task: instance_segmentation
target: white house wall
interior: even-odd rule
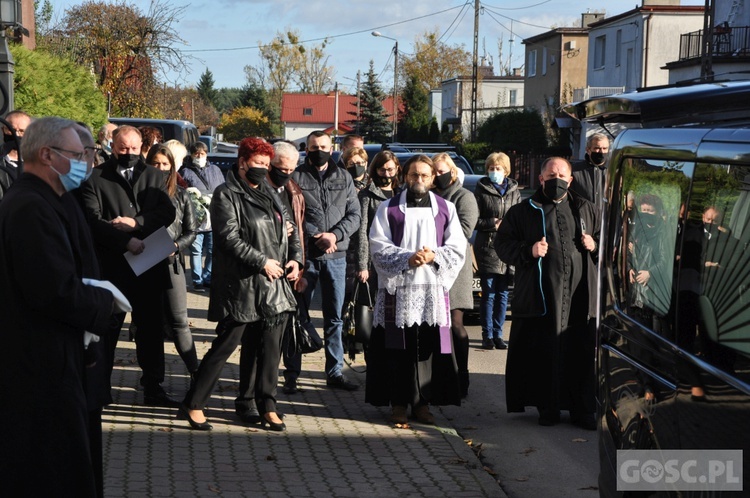
[[[313,131],[325,129],[333,125],[330,123],[323,124],[307,123],[284,123],[284,139],[289,140],[297,144],[305,141],[307,136]]]
[[[748,5],[750,0],[742,0],[731,24],[732,27],[743,26],[750,26],[750,5]],[[714,24],[718,25],[728,20],[733,2],[733,0],[715,0],[715,17]]]
[[[658,13],[638,13],[601,26],[592,27],[589,34],[588,73],[587,86],[592,87],[625,87],[626,91],[632,91],[639,87],[664,85],[669,83],[669,72],[661,69],[666,63],[679,59],[680,34],[702,29],[703,23],[703,13],[676,14]],[[604,67],[595,67],[596,48],[596,39],[601,36],[606,36]],[[646,35],[644,30],[648,30],[648,52],[644,52],[644,42]],[[617,30],[621,30],[621,41],[618,47],[617,42]],[[616,64],[618,50],[620,54],[620,63]],[[644,75],[644,60],[646,65]]]
[[[524,102],[524,82],[521,78],[514,80],[480,80],[477,94],[477,121],[479,125],[495,112],[517,108],[523,108]],[[461,117],[461,130],[465,139],[470,138],[471,126],[471,80],[454,80],[443,81],[442,112],[443,120]],[[512,89],[516,91],[515,104],[511,106],[510,98]]]

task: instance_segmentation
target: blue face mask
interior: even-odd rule
[[[86,161],[67,158],[69,161],[70,168],[68,173],[62,174],[50,165],[50,168],[58,174],[61,182],[66,191],[70,191],[79,187],[83,181],[89,177],[90,175]]]
[[[498,184],[502,184],[502,181],[503,183],[505,177],[503,172],[499,171],[492,171],[488,173],[488,175],[489,179],[494,183]]]

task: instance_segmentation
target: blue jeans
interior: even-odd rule
[[[481,274],[481,287],[482,293],[480,309],[481,311],[481,324],[483,337],[491,339],[496,338],[502,338],[503,327],[506,316],[508,297],[508,278],[506,275],[492,274]]]
[[[342,312],[346,282],[346,257],[336,259],[314,260],[308,260],[304,277],[308,281],[307,294],[307,303],[312,302],[316,283],[320,280],[324,324],[325,372],[329,379],[342,375],[344,353],[342,339],[342,331],[343,325]]]
[[[193,285],[210,284],[211,280],[212,260],[213,238],[212,232],[205,232],[203,233],[198,233],[190,249],[190,257],[191,277]],[[205,255],[205,265],[203,265],[202,257]]]

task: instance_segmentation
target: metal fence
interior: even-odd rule
[[[541,166],[545,159],[553,155],[548,153],[540,154],[517,154],[510,152],[509,155],[511,162],[511,177],[517,181],[522,188],[536,188],[539,184],[538,178],[541,170]],[[560,156],[566,159],[570,160],[570,156]]]
[[[714,27],[711,46],[712,56],[750,57],[750,27],[746,26],[737,27],[721,26]],[[687,60],[701,57],[703,34],[703,29],[698,31],[682,34],[680,38],[680,60]]]

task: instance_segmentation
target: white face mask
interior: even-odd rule
[[[206,166],[207,162],[207,157],[203,156],[201,157],[194,157],[193,159],[196,164],[201,168]]]

